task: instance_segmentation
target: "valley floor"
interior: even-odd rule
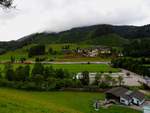
[[[0,88],[0,113],[95,113],[92,106],[92,101],[96,99],[104,100],[105,97],[103,93],[97,93],[77,92],[31,92],[16,90],[4,88]],[[142,113],[139,111],[133,110],[129,108],[116,106],[113,106],[108,109],[101,108],[99,112],[95,112],[98,113]]]

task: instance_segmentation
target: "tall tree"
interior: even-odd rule
[[[101,73],[97,73],[95,77],[95,84],[98,85],[99,85],[100,82],[102,78],[102,74]]]
[[[1,69],[0,67],[0,78],[2,78],[2,74]]]
[[[28,65],[27,64],[24,68],[24,73],[25,77],[24,75],[24,81],[28,80],[30,76],[30,66]]]
[[[36,76],[37,75],[44,75],[44,68],[43,64],[39,63],[36,63],[33,68],[32,71],[32,77]]]
[[[65,73],[63,69],[56,69],[56,76],[57,78],[64,79],[65,77]]]
[[[20,81],[24,81],[28,80],[29,76],[30,67],[28,65],[24,67],[22,66],[20,66],[16,69],[15,74],[15,80]]]
[[[89,72],[87,71],[83,71],[82,74],[82,80],[81,78],[82,85],[89,85],[90,80],[89,79]]]
[[[48,67],[45,67],[44,72],[44,79],[48,80],[46,79],[50,78],[54,78],[56,76],[55,71],[52,66]]]
[[[7,64],[5,67],[5,78],[10,81],[13,81],[15,78],[15,73],[13,69],[13,66],[11,64]]]
[[[121,76],[118,77],[119,86],[123,85],[123,81],[124,83],[123,78],[122,76]]]

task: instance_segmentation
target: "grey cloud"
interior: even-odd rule
[[[56,31],[56,32],[69,29],[73,27],[86,26],[96,24],[104,24],[102,23],[110,24],[114,24],[121,25],[126,24],[139,25],[146,24],[150,23],[150,17],[149,13],[150,7],[150,2],[147,1],[149,0],[15,0],[15,3],[17,7],[17,11],[12,11],[9,13],[4,12],[0,11],[0,40],[7,40],[16,39],[21,37],[35,32],[50,31]]]

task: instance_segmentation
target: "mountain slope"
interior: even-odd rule
[[[73,29],[57,33],[39,33],[33,34],[29,36],[24,37],[16,41],[6,42],[0,42],[0,53],[6,50],[19,48],[29,44],[38,43],[42,44],[59,43],[81,43],[92,44],[96,45],[97,44],[109,46],[121,46],[124,44],[128,43],[130,40],[135,39],[141,39],[146,38],[150,39],[150,25],[140,26],[141,27],[135,26],[119,26],[107,25],[103,24],[101,25],[95,25],[86,27],[74,28]]]

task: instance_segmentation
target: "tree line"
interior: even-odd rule
[[[130,42],[130,43],[123,46],[123,52],[124,56],[137,57],[149,57],[150,55],[150,42],[149,44],[150,40],[148,39],[143,39],[139,40],[134,40]]]
[[[30,90],[45,90],[43,91],[62,89],[60,88],[67,87],[79,87],[82,85],[80,81],[75,79],[72,79],[72,74],[67,71],[68,70],[59,69],[55,69],[51,66],[44,66],[44,65],[40,63],[36,63],[32,68],[28,65],[24,66],[20,66],[15,69],[14,69],[15,67],[13,65],[9,64],[5,65],[5,67],[2,75],[2,71],[1,70],[0,82],[0,86],[12,87],[14,88]]]
[[[144,76],[150,76],[150,67],[149,66],[145,66],[146,64],[150,64],[150,59],[148,58],[137,58],[139,59],[135,58],[116,58],[118,59],[113,59],[111,63],[112,63],[112,66],[116,68],[123,68],[134,72]]]
[[[2,70],[0,70],[0,86],[5,87],[17,88],[18,89],[31,90],[46,91],[59,90],[65,88],[82,88],[94,86],[97,88],[106,88],[115,86],[119,84],[120,85],[124,84],[123,83],[123,78],[121,77],[118,78],[118,80],[113,79],[112,77],[103,73],[97,73],[96,77],[95,75],[95,80],[91,85],[90,82],[90,78],[89,74],[91,74],[87,71],[83,71],[82,73],[82,77],[78,79],[75,73],[71,73],[67,71],[69,70],[57,69],[55,69],[51,66],[44,66],[46,65],[39,63],[37,63],[31,68],[29,65],[14,67],[14,65],[10,64],[5,65],[4,69]]]

